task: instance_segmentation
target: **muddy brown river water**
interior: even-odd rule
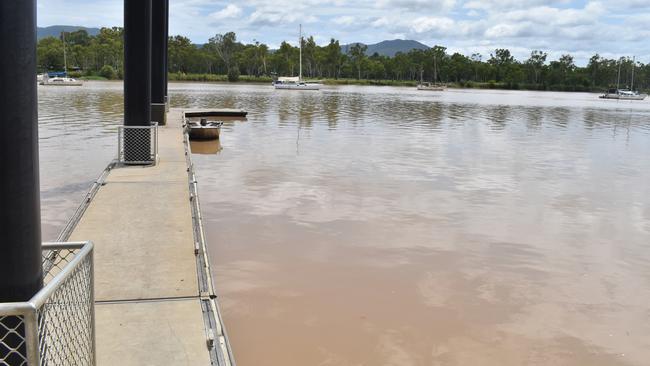
[[[650,353],[650,102],[599,101],[595,94],[461,90],[432,93],[392,87],[334,87],[315,92],[274,91],[269,85],[171,84],[172,107],[239,107],[249,111],[248,120],[226,122],[218,149],[204,146],[194,157],[216,286],[238,366],[313,365],[649,365]],[[53,239],[76,207],[83,193],[116,152],[115,130],[121,119],[121,83],[93,83],[77,88],[39,88],[44,238]]]

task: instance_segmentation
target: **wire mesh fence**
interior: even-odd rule
[[[118,161],[123,164],[144,165],[156,165],[158,154],[158,122],[152,122],[150,126],[119,126],[118,133]]]
[[[95,337],[93,275],[93,246],[91,242],[83,243],[48,243],[43,245],[43,253],[44,287],[27,302],[0,303],[0,366],[30,365],[95,365]]]

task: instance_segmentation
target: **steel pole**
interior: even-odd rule
[[[28,301],[42,286],[40,209],[36,59],[36,0],[0,1],[0,281],[0,302]],[[6,317],[0,320],[0,360],[9,365],[20,365],[27,351],[23,341],[26,337],[24,321],[17,317]]]
[[[167,0],[152,0],[152,33],[151,79],[151,114],[152,120],[157,122],[161,125],[166,124],[166,114],[165,101],[166,89],[165,85],[166,81],[165,68],[166,40],[166,20],[167,12],[166,8]]]
[[[165,0],[165,18],[164,30],[165,34],[164,53],[164,71],[165,69],[164,75],[165,83],[164,81],[165,91],[165,99],[166,107],[169,108],[168,87],[168,51],[169,29],[169,0]]]
[[[0,2],[0,100],[0,279],[0,302],[21,301],[27,300],[42,287],[40,212],[39,171],[36,60],[36,0],[22,0]]]
[[[124,126],[150,126],[151,122],[151,14],[151,0],[124,0]],[[126,130],[124,138],[124,147],[125,161],[144,161],[149,160],[150,130]]]

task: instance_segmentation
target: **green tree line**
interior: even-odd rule
[[[445,47],[435,46],[427,50],[414,50],[389,57],[376,54],[368,55],[366,45],[354,44],[344,54],[338,40],[332,39],[324,46],[317,45],[311,35],[303,40],[303,74],[306,78],[331,80],[390,81],[416,82],[420,80],[454,84],[459,86],[518,89],[580,91],[599,90],[616,86],[619,79],[621,87],[631,86],[633,68],[635,73],[634,82],[635,89],[648,89],[650,85],[650,64],[635,62],[630,58],[610,59],[595,54],[584,67],[576,66],[573,56],[566,54],[555,60],[550,60],[547,53],[541,50],[533,50],[526,60],[516,60],[508,49],[496,49],[488,55],[476,53],[468,56],[458,53],[449,53]],[[267,45],[258,42],[246,44],[238,41],[234,32],[214,35],[206,44],[195,45],[186,37],[178,35],[169,38],[168,63],[172,79],[220,80],[217,75],[234,82],[243,76],[249,79],[267,80],[272,76],[294,76],[298,74],[299,49],[283,41],[278,50],[271,50]],[[121,78],[123,73],[123,29],[118,27],[100,29],[99,35],[91,36],[82,30],[65,34],[68,68],[79,75]],[[39,71],[63,70],[63,38],[47,37],[38,42],[37,52]]]

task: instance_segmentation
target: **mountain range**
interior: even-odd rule
[[[414,49],[426,50],[431,48],[415,40],[406,40],[396,39],[394,40],[387,40],[373,44],[367,44],[367,49],[365,54],[369,56],[375,53],[384,56],[393,57],[397,52],[407,53]],[[356,44],[363,44],[361,43],[352,43],[350,44],[342,45],[341,49],[343,53],[348,53],[349,49]]]
[[[62,32],[71,32],[79,30],[86,30],[89,35],[93,36],[98,34],[100,30],[99,28],[88,28],[79,26],[59,25],[53,25],[55,26],[41,27],[37,27],[37,39],[53,36],[51,37],[59,37]]]
[[[397,52],[407,53],[414,49],[426,50],[430,48],[426,45],[414,40],[408,40],[397,39],[393,40],[386,40],[373,44],[366,44],[367,48],[365,53],[369,56],[375,53],[384,56],[393,57]],[[53,25],[55,26],[41,27],[37,27],[37,38],[39,39],[50,36],[59,37],[62,31],[69,32],[76,31],[82,29],[87,31],[89,35],[93,36],[98,34],[100,30],[99,28],[90,28],[78,26],[60,25]],[[363,43],[351,43],[340,46],[343,53],[348,53],[349,49],[354,45]]]

